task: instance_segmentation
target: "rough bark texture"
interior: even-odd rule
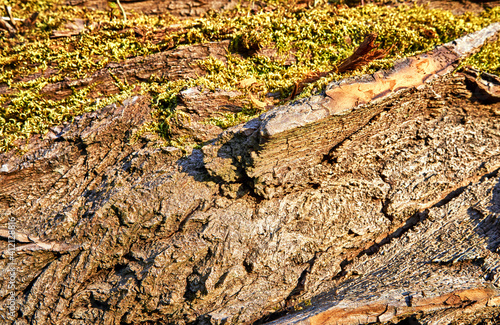
[[[213,143],[186,156],[178,148],[157,146],[154,136],[133,137],[133,132],[150,120],[150,98],[137,97],[82,116],[42,138],[33,138],[23,156],[12,153],[0,155],[0,264],[3,271],[9,263],[9,220],[15,220],[16,246],[15,258],[17,307],[16,324],[87,324],[190,323],[209,324],[262,322],[316,324],[354,324],[370,322],[433,322],[465,324],[498,320],[500,299],[499,215],[500,211],[500,104],[485,97],[476,77],[460,74],[439,75],[438,71],[403,90],[364,105],[326,112],[319,103],[340,86],[334,83],[324,94],[275,109],[250,122],[225,131]],[[187,113],[206,114],[190,96],[197,91],[201,99],[211,97],[196,89],[181,95]],[[1,318],[12,321],[4,306],[8,303],[8,273],[1,277]],[[277,116],[288,123],[285,130],[271,134],[269,127]],[[298,144],[284,158],[270,159],[293,142]],[[500,84],[492,80],[487,89],[497,90]],[[370,76],[344,83],[366,83]],[[478,45],[470,41],[470,51]]]
[[[125,11],[133,10],[137,12],[142,12],[146,14],[155,14],[168,13],[175,16],[184,17],[202,16],[205,13],[210,10],[223,10],[233,8],[242,1],[228,0],[187,0],[189,1],[181,0],[122,0],[121,3]],[[110,8],[107,0],[67,0],[66,5],[72,5],[83,6],[89,8],[93,8],[101,10],[106,10]]]

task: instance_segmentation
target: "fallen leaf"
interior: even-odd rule
[[[28,19],[24,20],[23,25],[29,28],[33,27],[34,24],[37,18],[38,18],[39,12],[34,12]]]

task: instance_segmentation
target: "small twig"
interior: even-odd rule
[[[17,29],[17,27],[15,23],[15,20],[12,14],[12,8],[9,6],[5,6],[5,9],[9,18],[10,18],[10,23],[13,27],[16,31]]]
[[[9,32],[10,35],[15,35],[16,31],[11,25],[4,20],[0,18],[0,28],[5,30]]]
[[[126,21],[127,21],[127,18],[126,13],[120,2],[120,0],[116,0],[117,3],[123,15],[123,20]]]
[[[22,23],[23,22],[26,20],[21,18],[14,18],[16,17],[12,18],[15,20],[13,21],[18,21]],[[1,18],[6,21],[10,21],[11,20],[10,17],[0,17]]]

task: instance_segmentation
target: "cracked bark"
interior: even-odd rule
[[[493,319],[499,314],[499,234],[500,103],[487,101],[470,85],[470,75],[438,75],[434,80],[332,117],[323,117],[292,129],[286,137],[278,131],[274,139],[262,126],[288,108],[317,107],[314,98],[266,113],[261,118],[225,131],[211,144],[184,157],[179,149],[158,146],[154,136],[146,135],[129,145],[132,133],[150,120],[150,98],[136,97],[80,117],[47,136],[31,139],[25,154],[8,153],[0,156],[0,250],[8,249],[8,220],[14,219],[19,241],[27,244],[58,243],[79,249],[62,251],[43,249],[15,254],[18,324],[196,323],[205,324],[265,322],[315,324],[394,322],[411,318],[423,323],[434,322],[466,324]],[[8,277],[2,276],[0,301],[4,318],[11,320],[6,313]],[[343,136],[316,141],[323,127],[338,128]],[[196,100],[183,93],[186,113],[204,115],[208,112],[191,107]],[[298,159],[261,159],[272,156],[273,148],[288,148],[288,155]],[[5,270],[10,259],[0,255],[1,268]],[[192,92],[206,101],[218,96]]]

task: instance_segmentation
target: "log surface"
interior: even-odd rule
[[[136,97],[80,117],[45,136],[32,139],[22,156],[12,152],[0,155],[0,264],[3,271],[10,265],[8,240],[11,220],[15,220],[16,324],[114,324],[163,323],[232,324],[249,323],[346,324],[408,321],[468,324],[499,318],[500,181],[500,104],[483,95],[482,90],[499,87],[494,81],[481,89],[479,76],[459,73],[435,76],[430,81],[334,116],[323,116],[270,138],[260,132],[274,113],[304,107],[313,112],[319,96],[289,105],[222,133],[212,144],[185,155],[178,148],[157,146],[157,138],[148,134],[135,139],[134,132],[152,119],[150,97]],[[0,317],[14,323],[14,319],[8,315],[9,279],[7,272],[0,278]],[[324,135],[321,141],[311,141],[315,133]],[[189,113],[187,94],[183,108]],[[290,149],[281,157],[284,146]]]

